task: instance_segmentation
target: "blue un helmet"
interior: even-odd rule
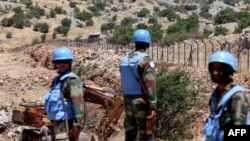
[[[54,51],[53,56],[53,62],[56,61],[64,60],[68,60],[73,61],[74,59],[72,52],[69,48],[63,46],[58,48],[57,47]]]
[[[216,62],[223,63],[228,65],[232,68],[234,72],[237,72],[238,68],[237,67],[236,59],[235,58],[231,53],[224,51],[218,51],[214,53],[210,56],[209,63],[209,64],[212,63]]]
[[[133,43],[138,42],[144,42],[150,44],[151,42],[151,37],[149,31],[145,29],[137,29],[134,33],[133,35],[132,42],[135,42]]]

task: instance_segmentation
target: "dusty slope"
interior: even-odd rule
[[[21,52],[17,53],[5,51],[6,52],[0,52],[0,68],[1,72],[0,77],[0,101],[1,105],[4,105],[12,103],[17,104],[23,99],[27,101],[42,100],[42,95],[49,87],[51,78],[57,73],[52,68],[51,57],[54,46],[49,46],[45,44],[36,45]],[[72,47],[76,60],[73,65],[81,65],[96,64],[97,68],[81,76],[85,83],[93,84],[109,88],[118,92],[120,88],[120,79],[118,65],[121,58],[127,51],[99,50],[90,50],[86,48],[76,48]],[[201,127],[208,114],[207,103],[210,90],[213,86],[210,80],[206,69],[186,68],[192,75],[193,79],[197,79],[202,78],[204,85],[203,87],[205,91],[202,95],[203,98],[201,106],[198,111],[193,111],[194,115],[193,124],[190,129],[196,137],[200,135]],[[250,76],[248,72],[242,72],[234,76],[237,83],[241,84],[250,90]],[[117,126],[118,131],[112,139],[112,141],[121,140],[124,136],[122,117]],[[92,104],[87,104],[88,108],[90,108]]]

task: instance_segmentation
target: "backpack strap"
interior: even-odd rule
[[[62,84],[60,84],[61,90],[63,86],[68,77],[74,77],[78,79],[80,78],[75,74],[72,72],[65,74],[61,77],[59,82]],[[61,96],[61,100],[63,104],[62,103],[63,107],[63,108],[66,114],[65,113],[65,118],[66,130],[68,134],[66,135],[68,135],[67,138],[69,141],[69,128],[68,119],[67,112],[65,111],[67,111],[65,106],[64,103],[65,101],[62,95]]]
[[[60,78],[60,82],[61,81],[67,80],[65,79],[69,77],[74,77],[78,79],[78,76],[72,72],[65,74]]]
[[[215,115],[216,117],[220,117],[222,113],[225,106],[229,100],[236,92],[240,91],[244,92],[247,90],[244,87],[237,85],[235,86],[224,95],[220,102],[218,106],[219,108],[218,107],[218,112],[216,115],[215,113],[217,110],[216,111],[215,100],[215,92],[213,92],[211,101],[210,106],[210,107],[214,109],[211,109],[213,115],[214,113]]]
[[[75,73],[71,72],[66,74],[65,74],[60,78],[61,88],[62,88],[64,84],[67,79],[67,78],[72,77],[77,78],[75,79],[79,79],[79,78]]]

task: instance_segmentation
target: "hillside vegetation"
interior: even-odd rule
[[[2,73],[2,77],[0,83],[2,88],[0,94],[4,97],[1,104],[18,104],[24,98],[29,101],[42,99],[43,91],[48,90],[52,76],[56,74],[51,63],[52,52],[57,45],[51,46],[45,43],[54,40],[73,40],[85,42],[89,42],[88,36],[94,34],[101,35],[96,41],[107,42],[115,44],[126,45],[131,41],[131,35],[136,28],[146,28],[151,32],[153,42],[158,42],[167,46],[179,41],[190,39],[201,39],[232,34],[238,34],[250,25],[250,15],[248,11],[249,0],[238,0],[234,1],[228,0],[155,0],[67,0],[6,0],[0,2],[0,18],[1,30],[0,34],[1,40],[0,45],[1,51],[3,51],[23,46],[32,45],[17,53],[13,52],[8,54],[8,51],[0,54],[3,59],[0,61]],[[159,99],[158,114],[156,125],[157,128],[156,137],[166,140],[200,140],[201,128],[208,113],[207,103],[210,91],[213,87],[206,69],[201,69],[183,66],[177,66],[163,62],[157,62],[157,91]],[[128,50],[110,50],[102,49],[96,50],[86,47],[80,48],[74,47],[70,47],[73,51],[75,57],[74,70],[87,83],[95,84],[101,87],[105,87],[120,92],[119,62]],[[237,83],[241,84],[249,90],[249,76],[247,72],[243,72],[234,76]],[[118,126],[119,132],[111,139],[112,141],[119,140],[124,137],[124,130],[121,117]],[[8,131],[14,130],[13,126],[4,132],[6,138]],[[94,116],[87,118],[98,120]],[[12,98],[6,99],[7,96]],[[92,108],[87,105],[87,108]]]
[[[1,30],[0,34],[1,40],[0,47],[6,48],[10,48],[54,40],[77,40],[86,37],[90,34],[97,33],[101,35],[110,42],[117,44],[127,44],[131,40],[131,35],[135,28],[146,28],[150,30],[154,42],[160,42],[164,44],[169,45],[176,41],[182,41],[191,38],[207,38],[211,36],[225,35],[234,33],[235,34],[240,33],[242,29],[247,28],[250,24],[250,15],[248,11],[249,0],[239,0],[235,1],[225,0],[221,1],[215,0],[164,0],[166,1],[158,0],[157,1],[149,0],[145,1],[141,0],[121,0],[117,1],[113,0],[54,0],[47,1],[43,0],[5,0],[0,2],[0,12]]]

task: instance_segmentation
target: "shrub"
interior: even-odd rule
[[[67,18],[65,18],[61,20],[61,22],[62,26],[66,27],[70,27],[71,25],[71,19]]]
[[[137,16],[140,17],[146,17],[150,12],[148,9],[145,8],[141,9],[138,13],[137,11]]]
[[[115,23],[113,22],[108,22],[110,23],[106,23],[102,25],[101,26],[101,31],[103,32],[104,31],[111,30],[115,27]]]
[[[13,18],[3,18],[1,22],[2,26],[9,27],[13,25],[14,23]]]
[[[71,8],[75,8],[77,4],[77,2],[70,2],[69,5]]]
[[[187,112],[194,107],[197,102],[198,90],[196,86],[200,84],[199,80],[194,81],[193,79],[191,82],[190,74],[184,69],[178,68],[173,71],[168,71],[168,66],[163,66],[156,75],[157,97],[158,101],[157,102],[157,110],[156,129],[155,136],[162,139],[167,139],[170,141],[182,140],[187,137],[189,124],[192,119],[191,116],[193,116]]]
[[[46,34],[43,34],[39,37],[41,38],[41,42],[44,42],[46,38]]]
[[[94,24],[93,20],[91,19],[86,21],[86,26],[93,26]]]
[[[49,27],[50,26],[46,23],[38,23],[34,25],[33,30],[36,31],[40,31],[42,33],[48,33]]]
[[[227,29],[224,27],[220,26],[216,26],[214,30],[215,36],[222,35],[227,35],[228,29]]]
[[[158,22],[158,19],[155,17],[151,17],[148,19],[148,23],[155,24],[159,23]]]
[[[6,37],[7,38],[12,38],[12,33],[11,32],[7,32]]]

